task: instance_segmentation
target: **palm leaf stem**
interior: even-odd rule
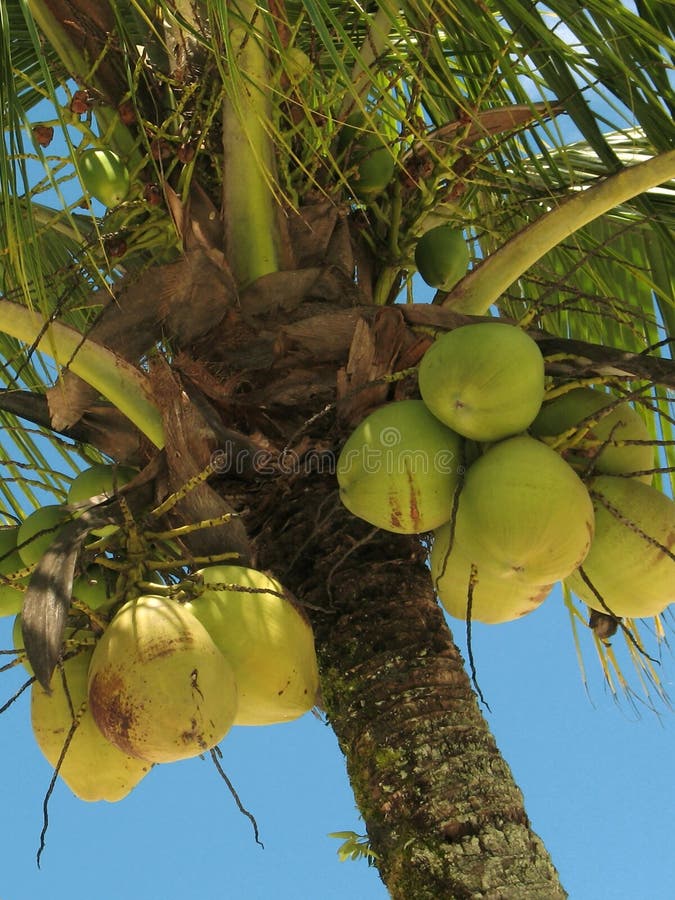
[[[579,192],[520,231],[459,282],[450,294],[439,295],[442,302],[458,311],[480,315],[487,313],[489,309],[509,287],[543,256],[583,226],[620,205],[655,187],[675,178],[675,150],[658,155],[645,162],[626,168]]]
[[[164,431],[159,411],[150,399],[144,375],[137,369],[104,347],[86,339],[77,331],[59,322],[51,322],[43,339],[44,322],[33,312],[18,304],[5,300],[0,300],[0,331],[31,345],[38,343],[40,351],[50,356],[61,365],[66,366],[109,400],[125,415],[159,448],[164,447]]]

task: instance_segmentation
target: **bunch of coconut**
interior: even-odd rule
[[[126,795],[154,765],[203,755],[223,739],[233,725],[259,725],[292,721],[313,707],[318,694],[318,673],[311,626],[278,581],[257,570],[233,566],[208,567],[196,575],[198,589],[190,603],[163,596],[141,596],[123,603],[95,644],[80,641],[70,628],[64,646],[64,661],[54,674],[49,692],[37,683],[32,686],[32,726],[39,745],[52,766],[60,760],[59,773],[76,795],[85,800],[118,800]],[[14,643],[22,641],[19,628]]]
[[[97,464],[79,473],[71,483],[65,503],[45,505],[31,513],[19,525],[0,527],[0,616],[17,615],[21,611],[24,594],[31,572],[58,535],[61,528],[81,510],[106,501],[138,473],[133,468],[111,464]],[[104,606],[110,598],[110,588],[105,571],[99,566],[93,565],[76,579],[73,590],[73,599],[94,610]],[[110,536],[116,531],[116,526],[105,526],[92,533],[94,539]]]
[[[584,478],[594,506],[595,531],[589,552],[580,567],[566,579],[566,585],[592,609],[621,618],[640,618],[661,614],[675,598],[675,502],[652,485],[653,452],[651,440],[644,421],[629,404],[603,391],[591,388],[579,388],[546,402],[531,427],[532,433],[560,448],[562,455]]]
[[[584,481],[600,474],[646,488],[653,455],[644,421],[633,408],[600,390],[580,389],[545,404],[544,362],[536,342],[516,326],[490,322],[461,327],[436,339],[419,366],[420,399],[389,404],[367,417],[345,443],[336,469],[342,501],[350,511],[378,527],[404,533],[435,532],[430,564],[434,586],[446,610],[455,617],[495,624],[515,619],[537,608],[558,581],[569,579],[575,590],[586,559],[592,573],[596,571],[595,557],[604,557],[605,515],[599,514],[599,534],[594,542],[600,488],[592,481],[592,497]],[[656,491],[663,514],[672,517],[673,502]],[[651,546],[668,547],[668,541],[660,529]],[[675,584],[671,567],[664,578]],[[666,602],[663,590],[655,592]]]

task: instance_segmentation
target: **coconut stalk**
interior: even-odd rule
[[[46,327],[44,321],[34,312],[19,304],[0,298],[0,331],[13,337],[49,356],[61,366],[65,366],[93,387],[133,422],[146,437],[160,449],[164,446],[165,439],[161,416],[152,400],[145,375],[132,365],[108,349],[85,338],[76,330],[55,320]]]
[[[278,270],[280,253],[278,219],[279,209],[274,192],[276,186],[274,148],[269,130],[272,126],[272,110],[269,62],[264,42],[264,28],[257,3],[243,0],[233,9],[223,11],[228,64],[223,81],[232,87],[223,103],[223,212],[226,255],[238,286],[246,286],[262,276]]]
[[[675,178],[675,150],[656,156],[645,162],[626,168],[579,192],[520,231],[459,282],[452,292],[444,296],[443,304],[463,313],[484,315],[508,288],[553,248],[593,220],[645,192]]]

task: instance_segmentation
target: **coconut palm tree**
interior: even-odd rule
[[[667,392],[675,383],[668,341],[675,330],[672,283],[675,160],[669,68],[673,45],[666,3],[552,0],[546,6],[518,0],[383,3],[126,0],[120,4],[84,0],[0,2],[2,147],[0,153],[2,419],[13,445],[11,479],[0,483],[8,523],[40,503],[35,481],[61,501],[68,483],[45,448],[73,466],[104,457],[142,470],[125,499],[103,507],[105,522],[116,527],[117,601],[152,580],[138,560],[152,558],[173,590],[188,568],[227,558],[275,572],[312,623],[321,675],[321,704],[338,738],[381,876],[394,898],[565,896],[544,846],[530,828],[521,794],[495,744],[436,598],[428,567],[429,537],[380,531],[349,513],[339,501],[333,463],[345,439],[367,414],[384,404],[417,396],[416,368],[436,335],[495,315],[519,325],[537,341],[545,360],[548,390],[594,383],[636,403],[659,447],[654,484],[671,493],[672,429]],[[74,573],[92,549],[82,549],[99,520],[82,516],[61,532],[31,578],[23,607],[26,647],[38,679],[48,684],[61,653]],[[428,262],[415,253],[419,239],[439,225],[461,234],[471,262],[468,272],[421,281]],[[634,646],[640,624],[621,623]],[[36,424],[40,433],[17,426],[17,416]]]

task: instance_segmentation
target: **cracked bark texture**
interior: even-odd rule
[[[371,534],[330,499],[325,478],[302,476],[278,503],[279,513],[263,530],[277,530],[274,542],[260,541],[264,561],[300,599],[316,608],[306,608],[315,630],[324,706],[345,757],[348,775],[384,880],[393,900],[530,900],[567,897],[543,843],[531,829],[520,792],[479,708],[461,657],[434,596],[423,548],[414,540],[380,532]]]

